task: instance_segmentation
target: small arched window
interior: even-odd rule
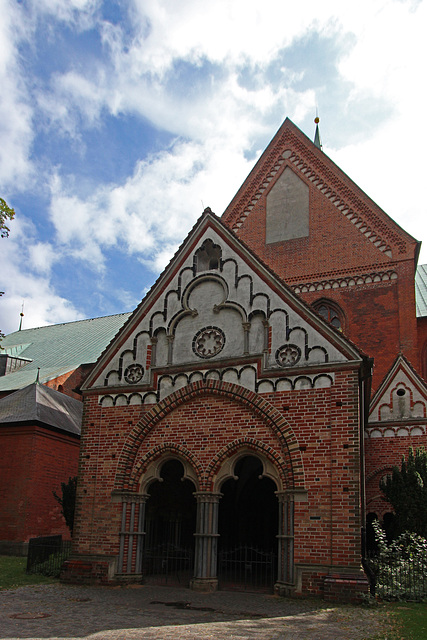
[[[217,270],[219,269],[222,252],[219,245],[214,244],[212,240],[207,239],[195,253],[195,260],[196,272],[198,273],[209,270]]]
[[[314,309],[327,321],[338,330],[343,331],[344,327],[344,315],[340,307],[331,301],[322,299],[318,301],[313,304]]]

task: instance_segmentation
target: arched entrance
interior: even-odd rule
[[[222,496],[219,506],[219,560],[218,569],[219,587],[252,590],[272,590],[276,577],[278,521],[279,505],[275,494],[277,487],[272,479],[264,476],[263,462],[256,455],[245,455],[236,460],[233,471],[235,476],[226,480],[221,487]]]
[[[163,463],[160,469],[160,477],[152,482],[147,490],[148,497],[146,504],[146,536],[143,557],[142,571],[145,582],[160,584],[178,584],[187,586],[193,574],[194,550],[194,537],[196,522],[196,502],[194,496],[195,486],[188,478],[184,478],[184,465],[177,459],[169,459]]]

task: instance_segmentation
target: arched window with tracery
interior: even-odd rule
[[[312,305],[317,312],[328,322],[338,330],[343,331],[345,326],[345,317],[343,312],[339,306],[331,301],[326,299],[322,299],[317,301]]]
[[[218,270],[220,266],[221,255],[222,255],[221,247],[208,238],[195,253],[195,260],[196,272],[198,273],[209,270]]]

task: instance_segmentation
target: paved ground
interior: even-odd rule
[[[369,638],[378,633],[386,640],[387,621],[382,610],[359,607],[327,605],[320,600],[281,599],[271,595],[220,591],[213,594],[199,594],[187,589],[149,586],[123,587],[81,587],[55,584],[19,588],[0,592],[0,639],[60,640],[69,639],[102,640],[336,640],[360,640]]]

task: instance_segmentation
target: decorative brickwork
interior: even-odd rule
[[[365,513],[383,515],[391,509],[379,495],[378,482],[411,447],[426,443],[427,434],[427,387],[416,371],[420,366],[419,344],[427,345],[427,328],[415,319],[414,274],[418,243],[401,229],[289,121],[285,122],[219,221],[208,208],[159,279],[98,362],[84,384],[85,408],[80,464],[74,552],[62,579],[87,582],[116,583],[149,579],[168,566],[170,552],[187,561],[194,558],[188,582],[194,589],[212,591],[225,581],[230,567],[223,559],[239,548],[259,545],[275,554],[274,571],[268,568],[271,588],[278,594],[313,594],[332,600],[359,601],[368,591],[368,582],[361,569],[362,531]],[[304,219],[292,220],[294,200]],[[373,398],[368,398],[372,371],[374,357]],[[369,422],[364,419],[371,400]]]

